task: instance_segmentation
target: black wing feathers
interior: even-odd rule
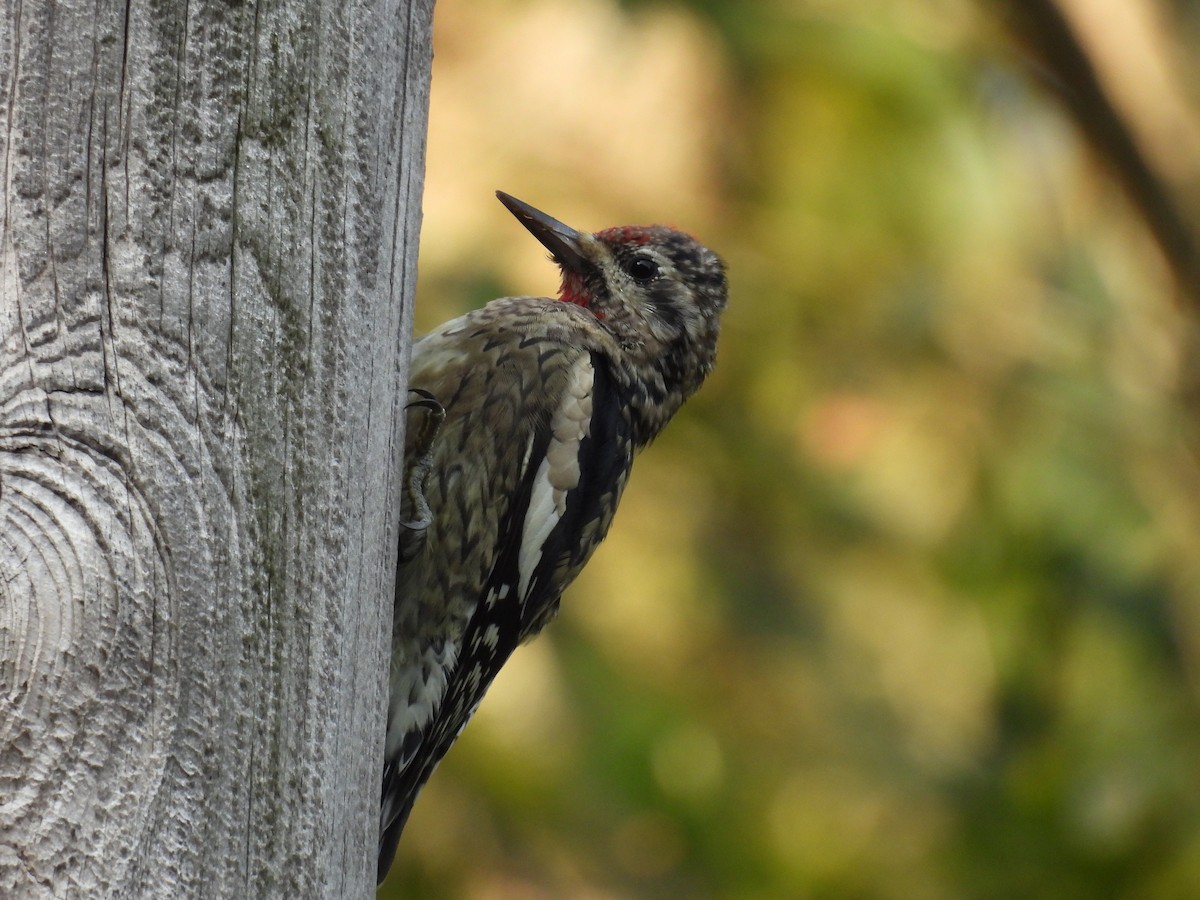
[[[390,867],[398,842],[416,797],[477,707],[486,689],[519,642],[521,633],[520,605],[516,593],[522,526],[529,507],[538,461],[545,456],[551,436],[548,421],[534,433],[528,465],[508,511],[502,521],[500,535],[502,540],[494,567],[483,587],[482,595],[467,625],[454,669],[448,680],[438,711],[421,732],[419,739],[426,750],[404,768],[385,765],[382,794],[404,797],[403,805],[381,834],[378,877],[381,881]],[[490,626],[495,626],[495,643],[484,639]]]
[[[546,539],[539,562],[530,580],[522,617],[523,639],[536,633],[555,613],[562,593],[607,532],[618,498],[632,463],[632,447],[628,420],[623,409],[623,400],[602,357],[592,354],[594,377],[592,393],[592,412],[588,431],[579,448],[579,484],[567,494],[565,513]],[[590,526],[598,531],[588,539],[583,535]]]
[[[547,537],[524,599],[519,596],[521,544],[536,477],[551,440],[549,416],[535,430],[528,464],[502,522],[497,558],[464,634],[462,645],[439,709],[419,739],[425,748],[404,770],[388,765],[384,775],[384,795],[403,796],[404,802],[380,838],[379,876],[385,875],[415,798],[469,719],[498,672],[521,641],[540,630],[558,608],[560,596],[606,533],[632,462],[632,442],[623,399],[602,357],[593,354],[592,412],[588,433],[579,445],[579,484],[567,494],[564,513]]]

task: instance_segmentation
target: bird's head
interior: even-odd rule
[[[559,299],[588,309],[619,344],[628,364],[639,370],[638,378],[649,379],[652,393],[677,395],[679,404],[698,388],[714,364],[720,315],[727,302],[727,283],[722,260],[688,234],[666,226],[622,226],[591,233],[580,232],[506,193],[497,191],[498,198],[547,249],[563,271]],[[661,402],[666,396],[649,398]]]

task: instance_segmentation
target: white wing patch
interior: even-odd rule
[[[560,404],[550,419],[551,436],[546,453],[540,464],[533,483],[529,507],[525,519],[518,562],[519,594],[522,600],[527,596],[530,580],[540,561],[544,542],[565,513],[567,493],[579,484],[579,446],[588,434],[592,412],[592,393],[594,381],[594,370],[589,356],[584,354],[573,368]]]

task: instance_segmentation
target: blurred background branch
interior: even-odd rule
[[[1189,303],[1200,310],[1200,109],[1184,90],[1186,68],[1178,57],[1182,47],[1171,40],[1176,13],[1168,7],[1108,0],[993,0],[1004,22],[1036,62],[1032,68],[1075,119],[1088,141],[1126,188],[1163,250]],[[1191,68],[1192,85],[1200,74]]]

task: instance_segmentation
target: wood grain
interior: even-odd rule
[[[347,896],[372,895],[390,601],[395,570],[397,489],[428,89],[431,1],[117,4],[21,0],[7,5],[0,43],[0,719],[0,896]]]

